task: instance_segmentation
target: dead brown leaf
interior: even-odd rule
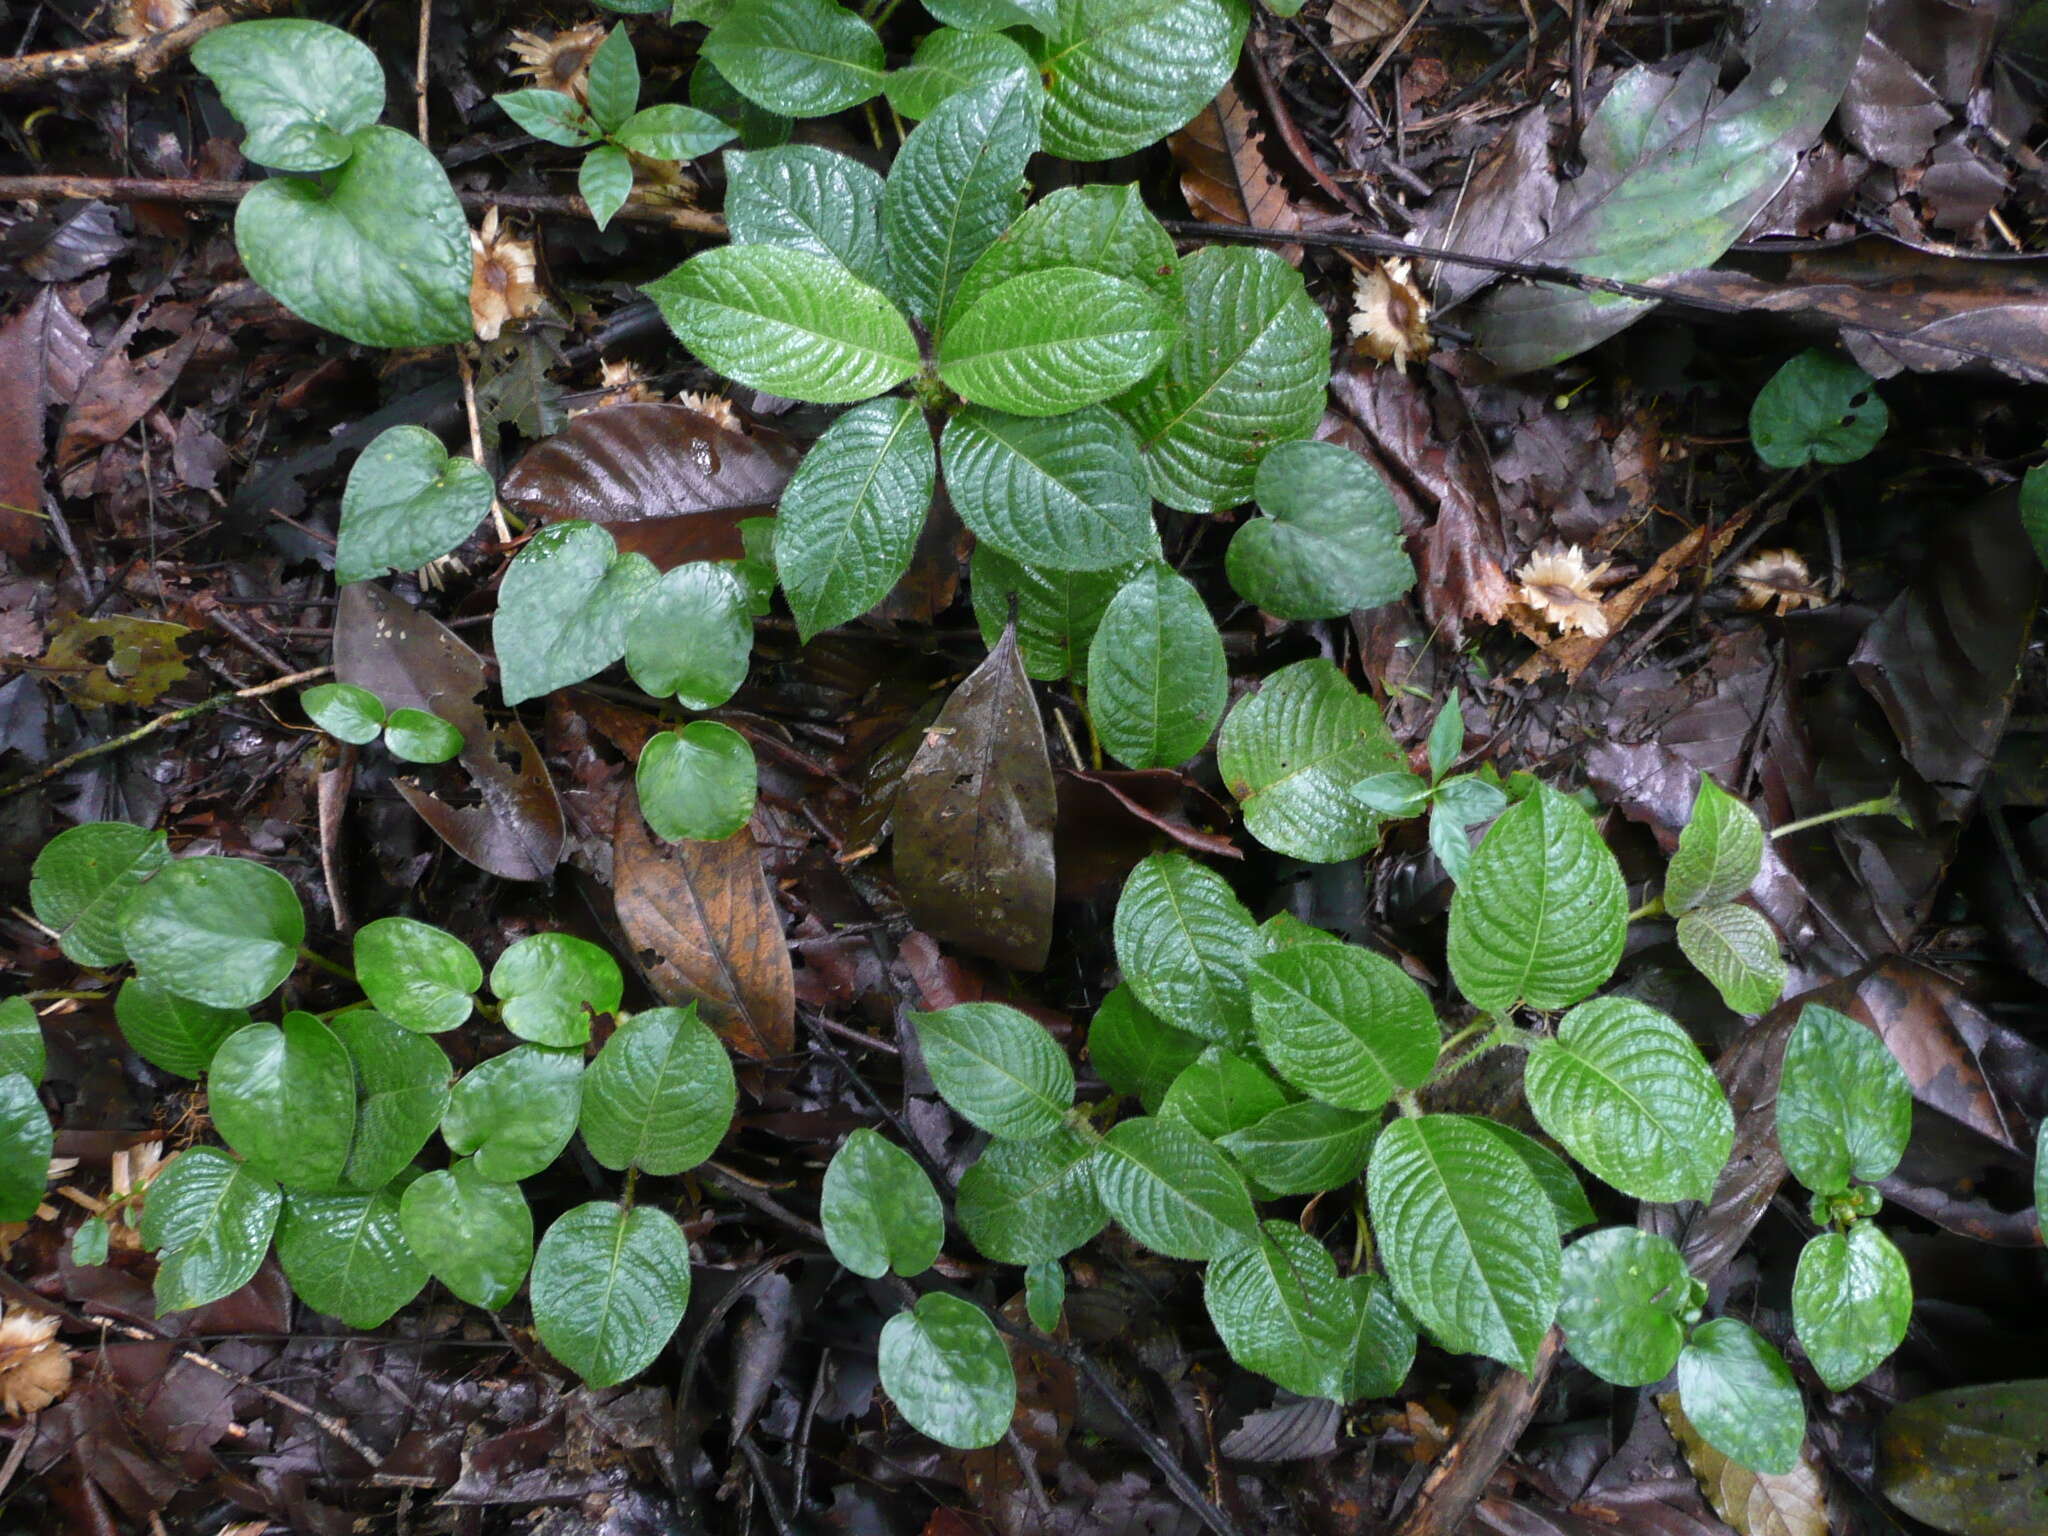
[[[1196,218],[1280,230],[1301,229],[1303,220],[1265,157],[1262,132],[1234,85],[1227,84],[1214,100],[1167,142],[1180,171],[1180,187]],[[1298,244],[1279,248],[1291,264],[1299,265],[1303,252]]]
[[[1734,1462],[1708,1444],[1685,1416],[1674,1392],[1658,1396],[1657,1403],[1714,1511],[1742,1536],[1826,1536],[1829,1526],[1825,1488],[1810,1444],[1792,1472],[1783,1475],[1752,1472]]]

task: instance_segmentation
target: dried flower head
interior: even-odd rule
[[[1793,549],[1777,549],[1759,552],[1735,567],[1731,573],[1741,591],[1737,606],[1744,611],[1760,611],[1775,604],[1776,613],[1782,617],[1802,607],[1823,606],[1827,598],[1813,579],[1803,558]]]
[[[1408,260],[1396,257],[1356,272],[1354,278],[1354,311],[1348,324],[1356,352],[1380,362],[1390,362],[1404,370],[1410,361],[1427,355],[1431,348],[1428,300],[1412,280]]]
[[[499,211],[492,207],[485,216],[481,232],[472,231],[473,270],[470,298],[474,328],[478,337],[485,341],[495,340],[506,323],[527,318],[539,310],[543,299],[536,281],[536,249],[531,242],[519,240],[500,229]]]
[[[1516,576],[1521,599],[1561,632],[1575,632],[1603,639],[1610,631],[1598,594],[1598,582],[1610,567],[1607,561],[1589,569],[1583,551],[1577,546],[1551,545],[1538,548]]]
[[[513,30],[511,50],[522,62],[512,73],[531,80],[535,86],[568,94],[585,103],[589,60],[606,36],[606,27],[596,22],[579,25],[547,39],[533,32]]]
[[[0,1416],[14,1418],[39,1411],[59,1399],[68,1388],[72,1375],[70,1353],[55,1338],[60,1319],[54,1315],[13,1308],[0,1317]]]
[[[114,23],[117,33],[124,38],[135,39],[172,30],[192,19],[195,10],[189,0],[123,0],[116,8]]]
[[[715,394],[703,394],[691,391],[683,391],[678,394],[675,402],[712,419],[718,426],[730,431],[740,431],[741,425],[732,402],[723,396]]]

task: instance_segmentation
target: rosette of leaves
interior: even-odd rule
[[[1427,739],[1428,777],[1401,768],[1374,774],[1350,786],[1350,795],[1370,810],[1391,819],[1428,813],[1430,847],[1454,883],[1462,881],[1470,865],[1472,852],[1471,829],[1489,822],[1505,808],[1509,800],[1497,772],[1490,763],[1467,775],[1449,772],[1464,752],[1465,724],[1459,691],[1453,688],[1440,708]]]

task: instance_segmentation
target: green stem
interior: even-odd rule
[[[1664,916],[1666,911],[1662,894],[1651,898],[1627,914],[1626,922],[1632,923],[1642,920]]]
[[[357,978],[353,971],[319,954],[306,946],[300,945],[297,952],[302,960],[337,977],[353,985],[357,983]]]
[[[1529,1039],[1525,1032],[1505,1020],[1488,1020],[1492,1027],[1484,1039],[1461,1055],[1448,1061],[1441,1059],[1427,1082],[1431,1086],[1449,1079],[1474,1060],[1495,1050],[1507,1046],[1526,1048]]]
[[[1457,1031],[1442,1041],[1439,1051],[1439,1059],[1451,1052],[1471,1038],[1484,1033],[1494,1027],[1497,1021],[1489,1015]]]
[[[1817,826],[1840,820],[1867,815],[1893,815],[1904,821],[1906,816],[1896,787],[1887,794],[1783,824],[1773,829],[1770,835],[1773,840]]]
[[[31,1003],[76,1000],[82,1001],[93,1000],[103,1000],[111,996],[111,992],[83,990],[38,990],[21,994],[23,998]]]

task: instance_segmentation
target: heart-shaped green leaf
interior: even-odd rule
[[[688,1243],[674,1219],[656,1208],[595,1201],[570,1209],[548,1229],[533,1258],[530,1294],[535,1327],[544,1346],[591,1387],[610,1387],[635,1375],[653,1361],[673,1335],[687,1307],[691,1279]]]
[[[1331,661],[1316,658],[1289,665],[1270,675],[1257,693],[1240,698],[1224,724],[1217,748],[1218,772],[1242,807],[1248,832],[1274,851],[1310,862],[1327,863],[1359,857],[1376,842],[1382,817],[1345,791],[1356,781],[1403,767],[1404,759],[1389,734],[1376,702],[1353,687]]]
[[[434,764],[450,761],[463,750],[464,740],[461,730],[450,721],[429,711],[407,706],[393,710],[384,730],[384,744],[394,757],[407,763]]]
[[[1139,185],[1097,185],[1060,187],[1023,212],[967,271],[954,300],[962,310],[972,306],[983,294],[1017,276],[1054,267],[1075,267],[1137,282],[1176,304],[1181,294],[1180,258],[1170,236],[1145,206]]]
[[[635,786],[641,811],[656,834],[672,842],[684,840],[723,841],[742,830],[754,813],[757,790],[756,762],[750,742],[731,727],[712,721],[693,721],[677,730],[657,733],[643,747],[636,767]]]
[[[1890,1239],[1872,1223],[1861,1220],[1846,1233],[1824,1232],[1808,1242],[1799,1259],[1792,1292],[1795,1333],[1822,1381],[1834,1392],[1846,1391],[1889,1357],[1904,1339],[1912,1314],[1912,1281],[1906,1262]]]
[[[877,1362],[882,1385],[911,1426],[938,1442],[964,1450],[994,1445],[1007,1432],[1017,1404],[1015,1376],[1004,1343],[980,1308],[945,1292],[921,1296],[913,1309],[890,1318],[879,1339]]]
[[[1688,1299],[1690,1274],[1676,1246],[1669,1239],[1633,1228],[1613,1227],[1590,1233],[1565,1249],[1562,1260],[1562,1288],[1557,1320],[1573,1356],[1602,1379],[1624,1387],[1646,1386],[1663,1379],[1674,1368],[1684,1343],[1684,1329],[1673,1305]]]
[[[216,1051],[208,1076],[209,1107],[220,1136],[260,1174],[299,1190],[330,1190],[341,1184],[355,1130],[357,1101],[354,1069],[347,1050],[333,1030],[309,1013],[287,1012],[281,1025],[252,1024],[231,1035]]]
[[[459,1027],[473,1012],[473,994],[483,985],[483,968],[467,944],[445,930],[407,918],[391,917],[374,920],[358,931],[354,943],[355,971],[366,997],[386,1017],[405,1028],[427,1035]]]
[[[617,1012],[623,995],[623,978],[617,963],[607,951],[572,935],[552,931],[530,936],[508,947],[493,966],[489,985],[503,1004],[503,1023],[514,1034],[541,1045],[562,1048],[582,1045],[589,1038],[591,1015]]]
[[[1214,1042],[1235,1046],[1250,1037],[1250,970],[1266,946],[1256,925],[1223,878],[1180,854],[1154,854],[1139,863],[1125,882],[1114,919],[1114,943],[1119,967],[1140,1002],[1167,1023]]]
[[[1680,834],[1678,848],[1668,865],[1663,898],[1667,912],[1683,913],[1694,908],[1730,903],[1747,892],[1761,869],[1764,844],[1763,828],[1749,807],[1702,774],[1688,823]]]
[[[1356,946],[1344,944],[1304,944],[1258,958],[1250,974],[1252,1013],[1260,1047],[1281,1076],[1311,1097],[1339,1107],[1364,1112],[1380,1109],[1395,1093],[1419,1087],[1438,1060],[1439,1032],[1433,1007],[1423,990],[1392,961]]]
[[[37,1092],[36,1084],[25,1073],[13,1072],[0,1076],[0,1221],[32,1222],[44,1196],[54,1141],[53,1128]]]
[[[820,1199],[820,1221],[833,1255],[852,1272],[875,1279],[892,1271],[907,1278],[925,1272],[937,1258],[944,1240],[944,1211],[929,1178],[912,1155],[864,1127],[851,1132],[827,1166]]]
[[[1912,1128],[1912,1086],[1883,1040],[1852,1018],[1819,1004],[1807,1004],[1787,1042],[1775,1112],[1778,1141],[1790,1171],[1808,1190],[1831,1195],[1846,1190],[1852,1177],[1873,1183],[1889,1175],[1901,1159]]]
[[[492,631],[505,703],[513,705],[593,676],[625,655],[628,627],[639,606],[661,578],[652,563],[639,553],[621,553],[606,528],[579,519],[543,527],[520,551],[502,580]]]
[[[626,631],[625,665],[638,686],[655,697],[673,696],[686,709],[712,709],[728,701],[746,679],[753,639],[749,595],[739,575],[725,562],[697,561],[675,566],[642,598]]]
[[[1842,465],[1865,457],[1877,444],[1889,426],[1889,412],[1870,375],[1849,359],[1811,348],[1786,362],[1756,396],[1749,417],[1751,440],[1760,459],[1772,468],[1789,469],[1811,462]]]
[[[301,703],[309,719],[339,741],[353,745],[364,745],[375,740],[383,731],[388,716],[384,705],[367,689],[344,683],[328,683],[309,688],[301,696]]]
[[[964,1119],[995,1136],[1024,1141],[1051,1135],[1062,1127],[1074,1100],[1074,1073],[1065,1054],[1040,1023],[1001,1003],[960,1004],[931,1013],[911,1013],[928,1072],[941,1095]]]
[[[883,46],[868,23],[830,0],[737,0],[702,44],[702,53],[736,90],[759,105],[791,117],[827,116],[878,95],[886,75]]]
[[[177,861],[131,892],[120,906],[121,939],[141,975],[176,995],[223,1008],[249,1008],[266,997],[292,972],[305,936],[304,912],[290,882],[271,869],[244,859],[204,856]]]
[[[1049,1136],[1026,1142],[993,1140],[959,1180],[956,1205],[961,1226],[982,1254],[999,1263],[1031,1265],[1055,1261],[1096,1237],[1109,1218],[1096,1189],[1094,1143],[1072,1129],[1063,1128]]]
[[[1065,0],[1042,36],[1032,35],[1026,40],[1051,83],[1045,126],[1045,150],[1070,160],[1107,160],[1138,151],[1186,124],[1223,89],[1235,67],[1249,20],[1244,0]]]
[[[1225,560],[1229,581],[1239,594],[1274,616],[1291,619],[1335,618],[1395,601],[1413,587],[1416,575],[1403,543],[1399,512],[1381,475],[1359,455],[1331,442],[1298,441],[1278,444],[1259,462],[1253,490],[1265,515],[1242,525],[1233,537]]]
[[[297,1296],[313,1310],[339,1319],[353,1329],[371,1329],[380,1326],[421,1291],[429,1278],[429,1269],[404,1240],[400,1216],[402,1187],[393,1184],[365,1193],[287,1193],[276,1233],[279,1260]],[[407,1036],[418,1043],[432,1045],[419,1037]]]
[[[1380,1124],[1377,1118],[1312,1100],[1279,1107],[1251,1125],[1220,1137],[1219,1142],[1236,1160],[1258,1192],[1266,1196],[1318,1193],[1348,1184],[1364,1170]]]
[[[45,844],[35,860],[30,879],[30,903],[39,922],[55,933],[64,956],[81,965],[104,968],[118,965],[129,957],[120,929],[120,911],[128,895],[171,861],[166,834],[123,822],[107,820],[67,828]]]
[[[1697,908],[1681,914],[1676,925],[1679,946],[1689,961],[1717,988],[1727,1006],[1737,1014],[1756,1015],[1769,1011],[1781,995],[1789,972],[1774,929],[1763,915],[1750,907],[1731,903]]]
[[[1201,1055],[1207,1042],[1201,1037],[1164,1022],[1139,1000],[1128,982],[1122,982],[1105,997],[1094,1015],[1087,1036],[1088,1056],[1102,1080],[1118,1094],[1137,1097],[1148,1113],[1155,1112],[1178,1074]]]
[[[151,1181],[141,1217],[140,1234],[144,1245],[159,1254],[155,1293],[159,1315],[196,1308],[237,1291],[254,1277],[269,1247],[284,1199],[277,1186],[215,1147],[194,1146],[176,1155]]]
[[[694,1003],[684,1008],[660,1007],[633,1015],[615,1031],[584,1073],[580,1125],[586,1146],[598,1162],[612,1169],[635,1168],[661,1177],[680,1173],[701,1163],[717,1147],[732,1119],[736,1096],[735,1075],[723,1044],[699,1018]]]
[[[891,106],[900,116],[915,121],[928,116],[949,96],[1036,70],[1032,60],[1019,43],[997,32],[964,32],[950,27],[931,32],[920,42],[909,64],[889,74],[884,85]]]
[[[803,250],[840,262],[859,281],[879,289],[887,280],[879,224],[883,184],[879,174],[849,157],[811,145],[789,145],[759,151],[728,151],[724,157],[727,185],[724,211],[732,243],[739,245],[772,244]]]
[[[375,123],[384,111],[385,83],[382,68],[371,48],[337,27],[307,20],[262,18],[219,28],[201,37],[191,50],[192,64],[213,81],[224,104],[246,130],[240,150],[247,159],[275,169],[296,172],[320,171],[342,164],[352,153],[350,136]]]
[[[221,1042],[251,1021],[245,1009],[224,1009],[182,998],[139,975],[125,980],[115,998],[115,1017],[124,1039],[139,1056],[163,1070],[188,1078],[199,1078],[207,1071]]]
[[[1805,1429],[1803,1402],[1792,1374],[1777,1350],[1743,1322],[1723,1316],[1697,1327],[1678,1358],[1679,1399],[1684,1413],[1705,1440],[1730,1459],[1755,1472],[1780,1475],[1791,1472],[1799,1460]]]
[[[488,473],[473,459],[449,455],[438,437],[421,427],[407,425],[386,429],[356,459],[344,492],[335,552],[335,579],[342,584],[382,575],[388,569],[411,570],[451,551],[463,542],[490,510],[494,487]]]
[[[400,1228],[407,1246],[458,1299],[493,1312],[508,1304],[525,1278],[534,1251],[533,1220],[527,1201],[516,1185],[492,1182],[477,1172],[473,1160],[459,1159],[446,1169],[429,1172],[405,1187],[400,1203]]]
[[[1182,1122],[1156,1117],[1142,1117],[1118,1123],[1104,1138],[1095,1165],[1097,1188],[1104,1207],[1135,1240],[1169,1257],[1194,1260],[1215,1259],[1258,1240],[1257,1221],[1245,1183],[1222,1151]]]
[[[1107,399],[1146,378],[1166,355],[1176,332],[1176,316],[1167,301],[1140,283],[1077,267],[1048,267],[1005,280],[955,312],[939,351],[939,377],[967,400],[1018,415],[1040,417],[1064,414]]]
[[[408,1031],[371,1010],[363,1009],[340,1015],[330,1026],[355,1065],[358,1101],[355,1132],[343,1180],[354,1191],[377,1189],[394,1179],[424,1147],[441,1122],[449,1101],[452,1066],[441,1047],[425,1036]]]
[[[477,1177],[508,1184],[533,1175],[550,1166],[567,1146],[578,1125],[584,1067],[579,1053],[522,1045],[479,1064],[455,1083],[441,1129],[444,1139],[456,1154],[471,1154]]]
[[[949,421],[941,442],[947,490],[962,521],[980,539],[1021,564],[1071,571],[1103,571],[1157,555],[1158,546],[1142,464],[1129,429],[1107,410],[1096,406],[1058,419],[1020,417],[971,406]]]

